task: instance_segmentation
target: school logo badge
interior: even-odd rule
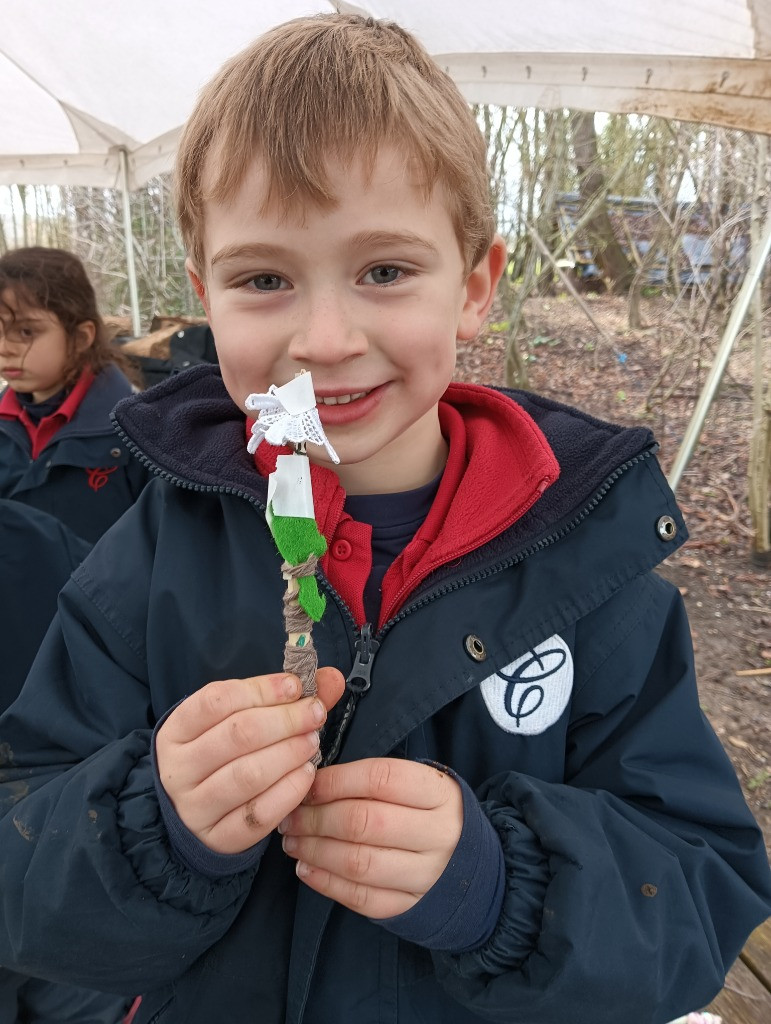
[[[495,723],[506,732],[525,735],[541,734],[558,720],[566,707],[572,691],[574,670],[571,652],[563,639],[556,634],[529,650],[503,669],[481,681],[480,689],[488,710]]]
[[[115,472],[118,467],[115,466],[111,467],[100,467],[86,468],[88,486],[95,491],[100,490],[108,481],[110,475]]]

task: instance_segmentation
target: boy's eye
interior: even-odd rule
[[[269,273],[263,273],[251,278],[248,283],[255,289],[261,291],[272,291],[281,290],[285,283],[284,279],[277,274]]]
[[[379,285],[384,285],[393,283],[399,279],[403,272],[400,268],[389,265],[382,265],[371,268],[364,276],[362,280]]]

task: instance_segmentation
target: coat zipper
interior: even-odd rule
[[[365,623],[361,629],[359,639],[355,642],[356,656],[351,670],[345,681],[346,690],[348,695],[345,707],[335,735],[329,748],[322,760],[322,766],[326,766],[334,762],[339,754],[342,741],[356,709],[359,700],[371,687],[371,674],[375,656],[381,644],[373,638],[371,623]]]
[[[370,688],[374,659],[384,637],[391,628],[408,615],[441,597],[471,583],[480,581],[514,566],[533,554],[550,546],[576,529],[597,506],[620,476],[635,465],[653,456],[657,446],[646,450],[623,463],[606,478],[586,505],[567,523],[558,530],[523,549],[504,561],[498,562],[476,573],[460,578],[441,586],[404,608],[377,631],[378,640],[373,636],[371,623],[365,623],[355,644],[356,654],[353,666],[346,680],[347,699],[346,706],[331,744],[322,761],[322,767],[333,763],[339,754],[343,738],[351,722],[359,700]],[[342,600],[333,588],[327,587],[341,604]]]

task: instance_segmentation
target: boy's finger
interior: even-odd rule
[[[326,708],[318,697],[300,699],[287,704],[264,707],[252,707],[235,712],[187,744],[179,743],[174,749],[177,784],[189,788],[198,786],[221,769],[236,762],[241,757],[251,755],[296,736],[313,735],[322,727],[326,717]],[[164,782],[164,760],[158,749],[158,762]],[[254,795],[248,792],[243,798]]]
[[[452,828],[444,828],[441,823],[433,820],[434,811],[410,807],[368,799],[350,799],[317,806],[309,806],[307,800],[280,825],[281,834],[297,837],[314,837],[332,839],[348,844],[369,846],[422,854],[435,849],[442,842],[454,847],[460,832],[460,825],[455,836]]]
[[[318,869],[323,869],[340,878],[378,888],[405,891],[420,895],[428,891],[437,879],[437,868],[435,860],[420,853],[391,847],[384,848],[363,844],[356,844],[318,836],[305,837],[284,835],[282,843],[285,852],[296,860]]]
[[[237,758],[221,767],[184,794],[185,825],[197,834],[212,828],[221,820],[241,806],[266,793],[284,777],[312,759],[318,750],[318,733],[313,732],[302,735],[297,735],[259,751]]]
[[[327,803],[345,799],[371,799],[421,809],[432,809],[440,806],[453,796],[457,783],[444,772],[429,765],[402,759],[390,758],[372,758],[324,768],[318,772],[314,785],[304,803],[311,805]]]
[[[193,740],[239,711],[254,708],[261,708],[285,704],[297,700],[301,693],[300,682],[295,675],[284,673],[276,673],[260,676],[211,682],[187,698],[175,708],[161,729],[167,730],[167,737],[181,744]]]
[[[382,889],[341,878],[322,868],[316,868],[298,861],[296,870],[299,878],[311,888],[332,900],[359,914],[375,920],[391,917],[404,913],[415,905],[417,898],[414,894],[396,890]]]
[[[316,683],[318,695],[329,711],[338,701],[345,690],[345,681],[341,672],[333,667],[325,667],[318,669],[316,675]]]
[[[297,768],[282,776],[270,789],[232,810],[213,826],[201,840],[217,853],[240,853],[250,848],[274,830],[279,821],[301,802],[312,782],[315,774],[315,768],[307,761]]]

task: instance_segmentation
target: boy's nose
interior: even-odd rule
[[[296,360],[319,364],[333,364],[364,353],[368,346],[366,333],[351,316],[344,302],[333,296],[327,296],[318,302],[310,303],[293,333],[289,351],[290,356]]]

